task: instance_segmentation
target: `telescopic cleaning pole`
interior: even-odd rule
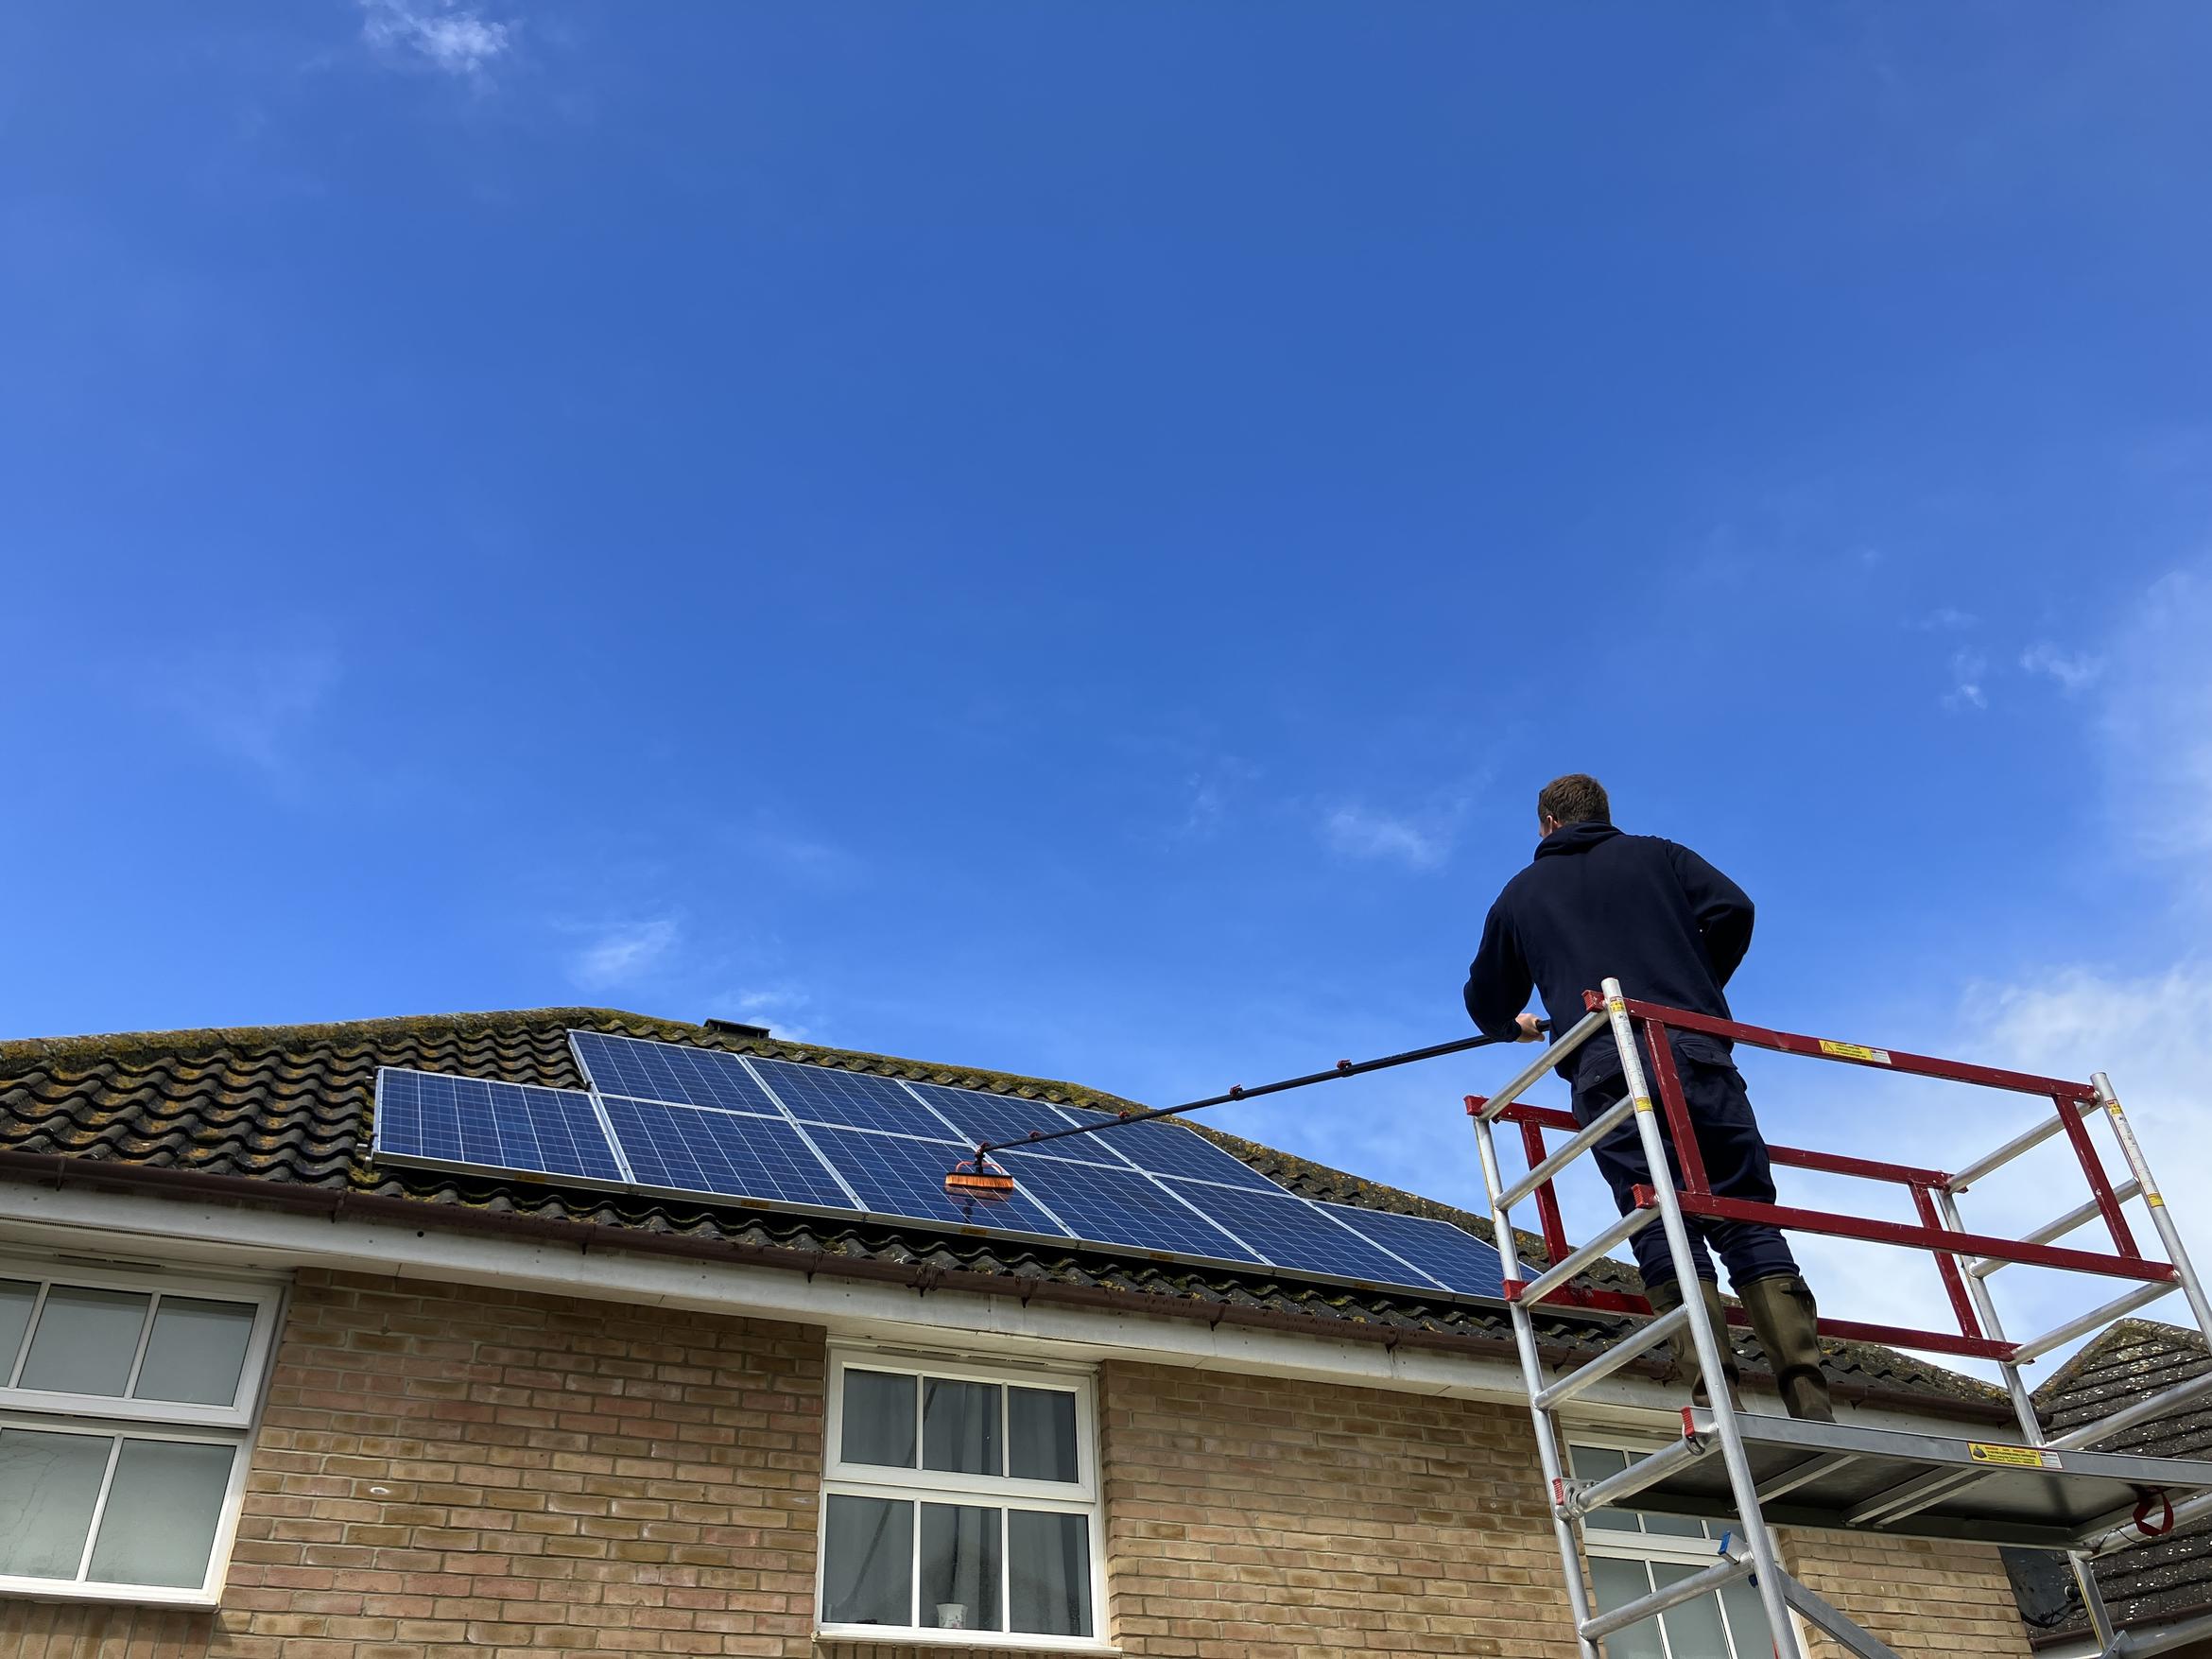
[[[991,1151],[1024,1149],[1033,1145],[1167,1118],[1206,1108],[1253,1098],[1332,1080],[1350,1078],[1516,1040],[1478,1035],[1360,1062],[1339,1060],[1331,1069],[1250,1087],[1233,1085],[1228,1092],[1166,1108],[1124,1111],[1101,1122],[1074,1125],[1058,1131],[1034,1132],[1016,1141],[979,1143],[972,1159],[960,1162],[945,1178],[946,1192],[957,1198],[1006,1199],[1014,1191],[1013,1176],[989,1159]],[[1548,1030],[1548,1026],[1539,1023],[1538,1030]]]

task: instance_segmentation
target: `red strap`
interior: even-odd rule
[[[2174,1513],[2169,1496],[2163,1490],[2141,1498],[2134,1510],[2133,1519],[2134,1527],[2147,1537],[2155,1538],[2163,1536],[2174,1529]],[[2152,1525],[2149,1518],[2153,1501],[2158,1505],[2161,1512],[2158,1525]]]

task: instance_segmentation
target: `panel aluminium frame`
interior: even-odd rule
[[[1248,1259],[1156,1249],[1138,1242],[1096,1239],[1070,1230],[1060,1234],[1045,1234],[973,1220],[949,1222],[942,1217],[915,1216],[869,1208],[855,1192],[852,1208],[838,1208],[657,1185],[635,1180],[616,1190],[697,1202],[705,1201],[747,1209],[849,1222],[857,1220],[880,1225],[948,1228],[963,1236],[999,1237],[1043,1246],[1107,1251],[1164,1264],[1197,1266],[1228,1272],[1277,1271],[1295,1274],[1299,1281],[1365,1289],[1380,1287],[1415,1291],[1435,1303],[1496,1310],[1500,1298],[1452,1289],[1377,1238],[1373,1238],[1335,1213],[1341,1210],[1355,1218],[1363,1213],[1351,1206],[1331,1205],[1277,1188],[1284,1198],[1315,1210],[1331,1224],[1346,1228],[1354,1237],[1406,1266],[1408,1277],[1401,1282],[1369,1279],[1274,1262],[1256,1250]],[[1166,1177],[1117,1156],[1110,1162],[1062,1158],[1056,1160],[1143,1180],[1181,1207],[1191,1208],[1181,1188],[1218,1184],[1223,1192],[1251,1196],[1252,1189],[1208,1183],[1191,1177]],[[767,1078],[742,1055],[719,1049],[705,1051],[740,1064],[779,1110],[779,1120],[799,1131],[825,1167],[849,1193],[851,1186],[807,1132],[812,1126],[796,1115]],[[930,1101],[901,1080],[889,1080],[914,1094],[918,1111],[945,1125],[945,1139],[922,1135],[890,1137],[936,1147],[954,1159],[970,1149],[950,1137],[957,1132]],[[588,1081],[593,1075],[576,1037],[583,1035],[642,1044],[651,1041],[608,1033],[570,1031],[571,1050]],[[604,1095],[595,1081],[591,1091],[596,1107],[604,1114]],[[855,1130],[857,1134],[885,1135],[880,1130]],[[684,1110],[717,1111],[722,1108],[684,1106]],[[1023,1152],[1018,1143],[1006,1149],[1011,1155]],[[1210,1220],[1201,1208],[1191,1213]],[[460,1171],[483,1175],[481,1167]],[[1481,1240],[1466,1236],[1478,1248]],[[683,1103],[653,1101],[664,1106]]]

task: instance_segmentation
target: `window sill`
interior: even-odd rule
[[[116,1605],[155,1609],[213,1612],[218,1608],[221,1599],[216,1593],[147,1587],[111,1586],[0,1577],[0,1599],[67,1603],[81,1605]]]
[[[947,1639],[947,1633],[936,1631],[891,1633],[850,1631],[818,1631],[812,1640],[818,1655],[836,1655],[849,1651],[873,1659],[888,1659],[891,1652],[916,1659],[998,1659],[1002,1655],[1019,1655],[1023,1659],[1049,1659],[1062,1655],[1090,1659],[1121,1655],[1124,1650],[1109,1642],[1070,1637],[1034,1636],[1026,1637],[994,1633],[970,1633],[965,1639]]]

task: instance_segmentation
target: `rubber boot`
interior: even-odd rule
[[[1743,1407],[1737,1388],[1738,1373],[1729,1338],[1724,1300],[1716,1282],[1699,1280],[1707,1310],[1723,1354],[1723,1369],[1732,1402],[1739,1411]],[[1670,1380],[1698,1371],[1694,1341],[1686,1329],[1670,1339]],[[1679,1281],[1668,1280],[1647,1287],[1647,1296],[1656,1316],[1668,1313],[1684,1305]],[[1692,1395],[1694,1405],[1702,1407],[1709,1404],[1707,1386],[1702,1374]]]
[[[1822,1422],[1835,1421],[1828,1385],[1822,1369],[1815,1298],[1803,1278],[1793,1273],[1761,1279],[1737,1287],[1754,1332],[1775,1374],[1785,1408],[1792,1418]]]

